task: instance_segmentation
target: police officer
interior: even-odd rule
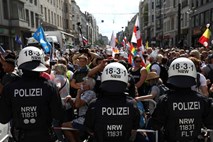
[[[159,130],[164,129],[164,140],[168,142],[197,142],[201,133],[201,127],[207,127],[212,126],[212,117],[210,120],[208,117],[211,106],[211,103],[209,99],[196,92],[191,90],[191,86],[196,85],[196,78],[197,74],[195,65],[189,58],[181,57],[174,60],[171,64],[168,71],[169,76],[168,81],[171,90],[168,94],[161,97],[156,107],[150,120],[150,124],[153,129]]]
[[[11,131],[14,139],[18,142],[51,142],[51,129],[52,117],[62,122],[62,106],[60,97],[58,93],[56,85],[51,82],[46,80],[40,76],[40,72],[46,71],[47,69],[44,64],[44,56],[43,51],[35,47],[30,46],[23,48],[20,52],[18,60],[18,68],[22,70],[23,74],[21,78],[7,85],[3,88],[3,92],[0,98],[0,123],[7,124],[10,120],[12,124],[12,129]]]
[[[93,134],[95,141],[100,142],[130,142],[132,132],[139,127],[139,118],[140,120],[139,112],[134,103],[133,100],[129,99],[125,93],[128,81],[128,73],[126,68],[121,64],[117,62],[113,62],[106,65],[102,73],[101,80],[101,88],[102,92],[97,100],[90,104],[85,118],[85,124],[90,134]]]

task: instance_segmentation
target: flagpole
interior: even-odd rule
[[[81,26],[80,22],[77,23],[79,32],[80,33],[83,45],[85,48],[85,44],[83,40],[85,40],[83,38],[82,29],[81,31]]]

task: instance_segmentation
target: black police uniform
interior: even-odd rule
[[[20,79],[13,82],[5,86],[2,94],[0,100],[0,122],[4,124],[10,121],[12,122],[12,133],[15,140],[22,142],[47,142],[51,141],[51,128],[52,118],[62,121],[63,114],[61,100],[58,94],[57,88],[55,84],[51,82],[39,77],[39,72],[33,73],[34,72],[24,74]]]
[[[128,99],[124,94],[118,95],[117,96],[114,94],[110,93],[110,95],[106,93],[107,94],[102,94],[102,96],[98,98],[95,102],[91,103],[88,109],[85,119],[85,125],[88,129],[90,132],[94,133],[94,138],[96,142],[129,142],[129,140],[131,136],[131,131],[134,130],[138,129],[139,125],[140,116],[139,112],[134,103],[132,99]]]
[[[167,95],[161,96],[156,108],[154,111],[150,120],[151,127],[155,129],[160,130],[163,126],[164,130],[164,139],[168,142],[196,142],[198,141],[198,137],[201,133],[201,128],[204,126],[208,127],[209,124],[212,124],[212,118],[211,120],[205,119],[208,117],[211,105],[211,103],[209,99],[192,90],[189,88],[187,89],[181,89],[174,91],[169,92]]]

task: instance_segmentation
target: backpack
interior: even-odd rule
[[[162,84],[159,84],[158,87],[160,90],[160,95],[158,96],[161,96],[165,94],[168,94],[166,93],[170,90],[169,89],[166,85]]]
[[[207,75],[207,80],[208,78],[211,82],[212,84],[213,82],[213,70],[209,64],[207,65],[210,70]]]
[[[155,62],[156,63],[151,64],[150,69],[151,72],[151,69],[154,64],[158,64],[160,68],[160,77],[164,84],[166,84],[168,79],[168,70],[166,69],[167,68],[162,65]]]

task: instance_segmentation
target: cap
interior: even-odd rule
[[[146,79],[148,82],[150,80],[159,78],[159,77],[156,72],[152,71],[154,72],[149,72]]]

